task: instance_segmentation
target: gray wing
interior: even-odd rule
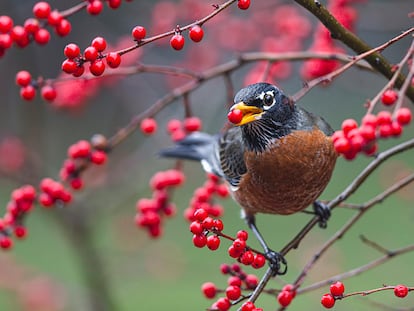
[[[232,187],[237,188],[239,184],[241,178],[243,174],[247,171],[244,160],[244,153],[245,149],[242,141],[242,137],[240,127],[234,127],[229,130],[221,137],[220,137],[218,145],[219,149],[219,156],[221,168],[225,179],[230,183]]]

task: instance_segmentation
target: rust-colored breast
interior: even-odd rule
[[[236,200],[244,209],[247,214],[261,213],[284,214],[291,214],[302,210],[315,201],[329,182],[337,157],[331,139],[318,129],[311,131],[295,131],[273,143],[271,147],[263,153],[247,152],[244,157],[248,173],[242,176],[239,189],[232,194]]]

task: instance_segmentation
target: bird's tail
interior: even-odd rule
[[[162,157],[182,159],[199,161],[207,172],[217,174],[215,175],[222,176],[217,154],[217,137],[205,133],[195,132],[177,143],[173,146],[160,150],[159,155]]]

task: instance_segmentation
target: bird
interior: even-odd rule
[[[171,147],[161,150],[160,155],[165,157],[200,161],[204,170],[221,178],[226,182],[233,198],[241,207],[246,223],[254,233],[262,246],[275,274],[286,273],[287,265],[283,272],[280,264],[286,264],[286,260],[278,253],[270,249],[256,226],[255,215],[258,213],[288,215],[302,211],[312,203],[316,214],[320,216],[320,224],[323,228],[330,213],[328,208],[317,199],[326,187],[332,175],[338,155],[334,148],[332,139],[333,129],[323,118],[312,113],[297,105],[275,85],[263,82],[259,82],[245,87],[236,93],[233,104],[229,110],[229,114],[240,115],[240,118],[233,119],[234,124],[220,133],[213,135],[201,132],[197,132],[188,136]]]

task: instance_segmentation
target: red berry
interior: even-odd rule
[[[33,12],[34,16],[40,19],[43,19],[48,18],[49,15],[51,11],[51,7],[50,7],[49,3],[42,1],[36,3],[33,8]]]
[[[211,250],[217,250],[219,248],[220,244],[220,239],[219,237],[215,235],[210,235],[212,236],[208,236],[207,241],[207,247]]]
[[[10,32],[13,27],[13,20],[9,16],[3,15],[1,16],[0,17],[0,32],[2,33],[6,33]]]
[[[342,122],[342,130],[345,136],[347,136],[350,131],[358,127],[358,126],[357,122],[353,119],[347,119]]]
[[[105,163],[107,159],[107,156],[105,152],[100,150],[96,150],[92,152],[90,158],[91,162],[97,165],[100,165]]]
[[[167,132],[171,134],[176,131],[182,128],[182,122],[180,120],[176,119],[172,119],[168,121],[167,126]]]
[[[184,46],[185,41],[184,37],[180,34],[176,34],[171,37],[170,42],[171,47],[176,50],[181,50]]]
[[[206,246],[207,242],[207,237],[203,234],[199,234],[201,235],[193,235],[193,242],[194,246],[199,247],[197,248],[201,248],[205,246]]]
[[[367,125],[364,124],[359,128],[359,132],[362,137],[367,141],[371,141],[376,139],[376,132],[375,128],[369,125]]]
[[[244,250],[246,246],[246,242],[245,240],[237,239],[233,241],[233,244],[232,244],[235,249],[240,250]]]
[[[203,228],[207,230],[211,230],[214,226],[214,219],[213,219],[210,217],[206,217],[202,222]]]
[[[98,52],[96,48],[92,46],[88,46],[84,51],[83,55],[85,59],[85,60],[90,61],[92,62],[96,60],[98,56]]]
[[[194,132],[200,130],[202,125],[202,121],[197,117],[189,117],[185,119],[183,123],[185,130],[189,132]]]
[[[82,76],[85,70],[85,69],[83,65],[84,64],[77,66],[75,70],[72,74],[74,77],[78,77]]]
[[[94,48],[95,47],[98,52],[101,52],[105,50],[107,45],[106,40],[102,37],[97,37],[95,38],[94,38],[91,44]]]
[[[121,57],[119,53],[115,52],[109,52],[106,57],[106,61],[109,67],[112,68],[116,68],[120,65],[121,61]]]
[[[41,94],[42,98],[46,100],[47,101],[52,101],[56,98],[57,94],[55,88],[49,85],[46,85],[41,88]]]
[[[55,27],[59,25],[63,18],[61,14],[56,10],[55,10],[51,12],[48,17],[48,24]]]
[[[252,263],[252,267],[256,269],[258,269],[264,266],[266,262],[266,258],[262,255],[260,254],[256,254],[254,258],[254,262]]]
[[[378,125],[391,124],[392,120],[391,113],[388,111],[380,111],[377,115],[377,119]]]
[[[81,178],[73,178],[70,182],[70,184],[72,188],[73,189],[78,190],[82,188],[83,186],[83,182]]]
[[[146,118],[142,120],[140,126],[141,131],[145,134],[150,135],[155,133],[157,129],[157,124],[154,118]]]
[[[254,261],[255,256],[254,255],[251,251],[245,251],[240,258],[240,262],[244,264],[245,265],[251,265]]]
[[[25,100],[29,101],[35,98],[36,92],[35,88],[31,85],[24,86],[26,87],[21,88],[20,93],[21,98],[23,98]]]
[[[248,289],[252,289],[256,288],[259,282],[259,280],[257,276],[253,274],[248,274],[244,280]]]
[[[146,34],[146,30],[145,27],[141,26],[135,26],[132,31],[132,36],[133,36],[135,40],[139,41],[145,38]]]
[[[99,76],[103,74],[105,70],[105,65],[103,61],[101,60],[96,60],[92,62],[89,67],[91,73],[95,76]]]
[[[277,299],[279,303],[282,307],[287,307],[291,302],[293,298],[293,296],[291,292],[290,291],[282,290],[278,295]]]
[[[71,23],[66,19],[62,19],[57,26],[56,25],[55,31],[59,36],[63,37],[68,35],[71,31]]]
[[[73,43],[69,43],[71,44],[66,45],[64,49],[64,55],[69,59],[73,59],[79,56],[80,54],[80,49],[78,45]]]
[[[61,69],[65,72],[69,74],[73,73],[77,70],[78,66],[76,62],[70,59],[66,59],[65,62],[64,60],[61,66]]]
[[[253,302],[249,301],[247,302],[246,302],[242,305],[241,310],[242,311],[252,311],[256,309],[256,308]]]
[[[397,137],[401,135],[402,133],[402,129],[403,131],[401,124],[396,121],[393,121],[391,124],[392,136]]]
[[[330,293],[334,296],[342,296],[344,292],[345,288],[343,283],[339,281],[335,282],[336,283],[331,284],[330,289]]]
[[[393,129],[391,124],[382,124],[379,128],[379,136],[383,138],[387,138],[393,135]]]
[[[226,295],[229,300],[236,300],[240,298],[241,294],[241,290],[239,286],[228,286],[225,291]]]
[[[286,284],[283,288],[282,290],[285,291],[287,291],[291,293],[292,294],[292,298],[295,298],[296,294],[296,290],[295,290],[293,285],[291,284]]]
[[[217,293],[217,289],[214,283],[210,282],[203,283],[201,289],[206,298],[207,298],[211,299],[215,297]]]
[[[199,235],[203,233],[204,229],[201,223],[196,221],[194,221],[190,224],[189,228],[192,233],[196,235]]]
[[[241,287],[242,285],[242,281],[239,276],[238,276],[233,275],[229,277],[227,282],[229,286],[236,286]],[[230,270],[230,267],[229,268]]]
[[[222,297],[223,298],[218,299],[216,303],[215,304],[216,308],[220,311],[226,311],[230,309],[231,305],[230,301],[226,298]]]
[[[412,118],[412,114],[410,109],[404,107],[399,109],[396,112],[396,119],[398,123],[402,125],[406,125],[410,123]]]
[[[20,47],[22,48],[28,45],[30,42],[29,36],[26,30],[22,26],[18,25],[13,27],[10,33],[11,37],[16,44]]]
[[[43,28],[41,28],[35,33],[34,38],[34,39],[38,44],[43,45],[47,44],[48,43],[50,39],[50,35],[49,31]]]
[[[248,237],[248,232],[244,230],[239,230],[241,231],[238,231],[236,235],[238,239],[240,239],[246,241],[247,241]]]
[[[10,34],[0,34],[0,49],[4,51],[12,46],[13,42],[12,38]]]
[[[27,236],[27,228],[21,225],[18,225],[14,227],[14,233],[17,238],[23,238]]]
[[[349,152],[351,148],[351,145],[348,139],[344,137],[342,138],[338,138],[334,143],[334,147],[337,153],[343,154]]]
[[[10,238],[10,237],[3,235],[0,238],[0,247],[4,249],[10,249],[12,247],[13,243],[13,242]]]
[[[382,103],[385,105],[389,106],[394,104],[398,97],[398,95],[396,91],[392,89],[388,89],[382,94],[381,99]]]
[[[335,299],[330,293],[328,294],[324,294],[321,299],[321,303],[325,308],[329,308],[328,309],[333,307],[335,303]]]
[[[30,73],[28,71],[22,70],[23,71],[19,71],[16,75],[16,79],[15,80],[17,85],[24,87],[30,84],[32,78]]]
[[[228,249],[228,253],[230,257],[234,258],[238,258],[242,255],[243,251],[244,250],[236,249],[232,244]]]
[[[396,285],[394,289],[394,293],[396,297],[403,298],[407,296],[408,292],[408,288],[404,285]]]
[[[198,25],[196,25],[192,27],[189,32],[190,39],[195,42],[200,42],[202,40],[204,33],[203,29]]]
[[[249,8],[250,4],[250,0],[238,0],[238,5],[239,9],[245,10]]]
[[[196,220],[200,222],[204,221],[208,216],[208,212],[207,214],[206,210],[202,209],[198,209],[194,212],[194,216],[195,220]]]
[[[368,114],[363,117],[362,122],[363,125],[368,125],[374,128],[377,126],[377,117],[375,115],[371,114]]]
[[[122,2],[121,0],[109,0],[108,2],[108,6],[113,9],[115,9],[119,8]]]
[[[24,25],[25,30],[29,33],[34,34],[40,29],[40,25],[38,20],[34,18],[27,18],[29,19],[25,20]]]
[[[230,111],[227,116],[228,120],[232,123],[237,124],[241,122],[243,117],[243,112],[239,109],[234,109]]]
[[[89,2],[86,9],[87,9],[87,12],[91,15],[98,15],[102,12],[103,8],[103,3],[99,0],[92,0],[94,1]]]

